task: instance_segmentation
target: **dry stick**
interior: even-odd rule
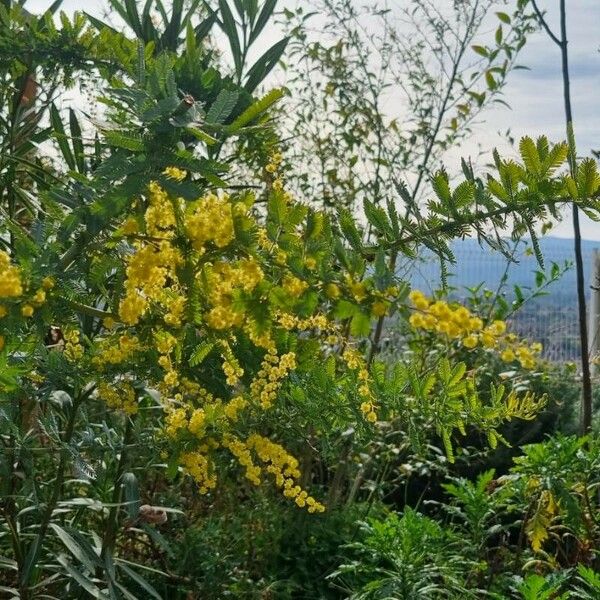
[[[592,387],[590,366],[585,289],[585,280],[582,253],[582,241],[578,207],[574,202],[572,206],[577,295],[578,299],[578,315],[580,336],[582,381],[582,410],[581,431],[582,435],[589,433],[592,427]],[[568,43],[566,25],[566,5],[565,0],[560,0],[560,39],[551,31],[535,0],[532,0],[532,5],[540,23],[554,43],[560,48],[561,55],[564,102],[567,134],[571,148],[569,156],[569,164],[572,178],[576,176],[576,159],[573,146],[571,142],[574,138],[568,55]]]

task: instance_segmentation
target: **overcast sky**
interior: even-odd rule
[[[553,142],[565,139],[564,112],[559,48],[552,43],[543,31],[530,38],[522,54],[520,62],[531,69],[511,73],[505,95],[512,109],[499,106],[485,114],[485,123],[475,129],[472,142],[461,148],[461,154],[468,154],[478,143],[486,149],[503,143],[497,132],[511,128],[513,137],[547,135]],[[568,29],[571,77],[571,87],[576,135],[579,155],[588,155],[592,149],[600,150],[600,0],[568,0]],[[62,9],[68,12],[84,9],[98,15],[105,4],[102,0],[64,0]],[[554,31],[558,32],[558,0],[539,0],[540,8],[547,10],[547,20]],[[584,238],[600,240],[600,223],[596,224],[584,217],[582,223]],[[572,237],[571,221],[567,218],[552,233],[561,237]],[[31,10],[43,10],[51,4],[51,0],[28,0],[27,7]],[[392,4],[405,0],[390,0]]]

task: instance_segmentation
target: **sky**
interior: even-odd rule
[[[530,70],[515,71],[511,74],[504,94],[512,109],[499,106],[485,113],[485,121],[475,128],[471,141],[461,146],[459,154],[465,157],[479,145],[486,149],[496,146],[501,150],[509,150],[498,134],[510,128],[512,135],[517,139],[524,135],[535,137],[543,134],[555,142],[565,139],[564,110],[562,91],[562,79],[559,49],[543,31],[531,36],[522,53],[520,63],[528,66]],[[600,150],[600,28],[600,0],[567,0],[567,17],[571,79],[571,89],[578,155],[587,156],[593,150]],[[63,9],[67,13],[83,9],[93,14],[100,15],[102,6],[107,4],[101,0],[64,0]],[[546,13],[547,20],[552,30],[558,33],[558,0],[539,0],[538,4]],[[584,238],[600,241],[600,223],[595,223],[582,214],[582,232]],[[552,235],[560,237],[572,237],[572,222],[568,216],[553,231]],[[29,0],[26,5],[30,11],[42,11],[51,4],[51,0]],[[398,2],[406,3],[407,0],[391,0],[391,4]],[[445,4],[451,0],[439,0]]]

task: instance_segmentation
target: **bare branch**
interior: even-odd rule
[[[532,5],[534,9],[537,16],[538,20],[542,26],[554,43],[561,47],[564,42],[558,38],[552,31],[546,21],[543,14],[540,10],[535,0],[530,0],[532,1]]]

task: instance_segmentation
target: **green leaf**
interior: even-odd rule
[[[440,171],[434,175],[432,179],[432,186],[434,191],[441,202],[446,206],[451,203],[452,197],[449,185],[448,175],[444,171]]]
[[[214,145],[218,140],[207,133],[198,128],[194,127],[186,127],[186,131],[207,145]]]
[[[369,315],[357,309],[352,317],[350,328],[351,335],[358,337],[365,337],[369,335],[371,328],[371,319]]]
[[[372,202],[365,198],[363,205],[366,218],[378,234],[387,236],[389,239],[393,238],[393,232],[392,227],[385,210],[381,207],[377,206]]]
[[[454,453],[450,435],[449,431],[445,427],[441,432],[442,440],[447,458],[450,463],[454,463],[455,461]]]
[[[537,147],[533,140],[527,135],[520,139],[519,148],[522,159],[527,169],[532,173],[538,177],[541,173],[541,163]]]
[[[122,563],[119,563],[119,568],[142,589],[146,592],[152,597],[158,600],[162,600],[162,596],[156,591],[154,587],[141,576],[131,569],[126,565]]]
[[[496,31],[495,36],[495,40],[498,45],[499,45],[502,43],[503,35],[503,31],[502,26],[499,26]]]
[[[487,58],[489,55],[489,51],[485,47],[478,45],[471,45],[472,49],[478,54],[482,56]]]
[[[275,44],[264,53],[255,63],[247,73],[246,80],[244,87],[250,94],[260,85],[275,66],[281,57],[288,43],[290,38],[286,37]]]
[[[85,173],[86,169],[85,164],[85,156],[81,129],[74,110],[69,108],[69,119],[71,138],[74,152],[74,156],[79,173]]]
[[[284,94],[284,90],[281,88],[277,88],[272,90],[259,100],[255,102],[249,107],[226,128],[227,133],[234,133],[257,118],[280,99]]]
[[[218,4],[220,13],[222,19],[220,23],[222,29],[228,38],[236,70],[237,78],[241,78],[243,66],[243,58],[235,20],[226,0],[219,0]]]
[[[76,165],[75,158],[68,143],[68,141],[59,112],[54,103],[52,103],[50,107],[50,119],[51,125],[54,131],[54,135],[56,139],[64,159],[70,170],[76,170]]]
[[[509,15],[507,13],[503,12],[496,12],[497,17],[504,23],[506,24],[510,24],[511,23],[511,19]]]
[[[350,211],[343,207],[339,212],[339,216],[338,221],[343,234],[346,239],[352,248],[358,252],[362,251],[363,247],[361,235],[356,225],[355,219]]]
[[[334,311],[336,318],[343,320],[354,316],[359,309],[356,305],[345,299],[341,299],[337,304]]]
[[[136,519],[139,513],[139,508],[141,503],[138,482],[136,476],[130,472],[125,472],[120,480],[123,487],[124,497],[126,504],[126,508],[128,515],[131,519]]]
[[[212,124],[222,124],[232,113],[239,99],[239,92],[236,90],[230,90],[222,89],[206,115],[206,122]]]
[[[600,186],[600,176],[598,172],[597,164],[595,160],[590,158],[585,158],[578,167],[577,174],[577,178],[578,200],[588,199],[596,195]]]
[[[76,581],[81,587],[93,597],[100,600],[104,600],[106,597],[98,587],[93,582],[90,578],[84,575],[72,566],[67,559],[65,555],[58,555],[57,560],[63,567],[70,577]]]
[[[191,367],[195,367],[200,365],[212,350],[214,346],[214,342],[208,341],[204,341],[195,348],[190,357],[188,362]]]
[[[251,33],[249,37],[248,45],[250,45],[254,42],[265,26],[272,15],[278,0],[266,0],[254,25],[252,29]]]
[[[55,523],[51,523],[50,527],[56,534],[66,547],[77,560],[91,572],[101,565],[100,561],[97,555],[94,555],[90,545],[87,552],[82,547],[67,531]],[[90,550],[92,554],[90,556]]]
[[[105,139],[108,144],[113,147],[122,148],[132,151],[144,151],[145,146],[141,137],[135,137],[129,133],[129,135],[118,131],[105,131],[104,134]]]

